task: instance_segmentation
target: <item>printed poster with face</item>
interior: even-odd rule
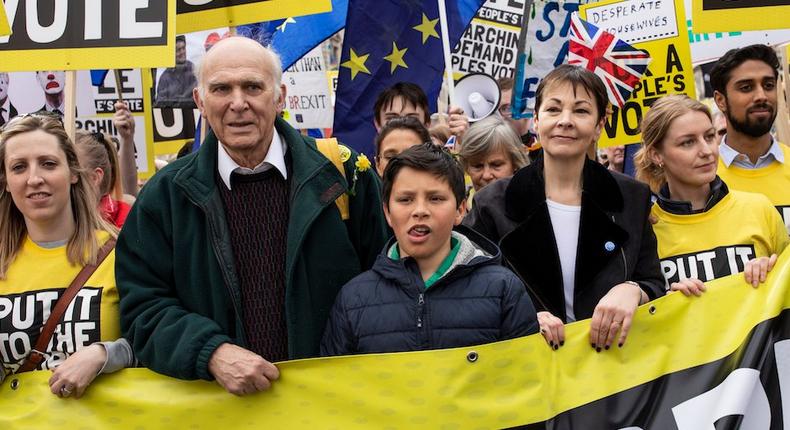
[[[65,101],[65,71],[39,71],[37,72],[0,72],[0,125],[5,123],[14,116],[41,111],[47,111],[63,116],[66,110]],[[118,100],[114,74],[109,72],[103,85],[97,87],[92,85],[89,71],[77,71],[76,128],[94,132],[100,132],[119,137],[118,131],[113,126],[114,103]],[[135,146],[138,176],[145,178],[153,175],[153,148],[145,137],[145,122],[141,76],[139,69],[122,69],[120,73],[123,98],[129,106],[135,119]]]

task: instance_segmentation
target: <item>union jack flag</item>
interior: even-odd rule
[[[611,103],[622,108],[645,72],[651,59],[647,53],[637,49],[613,35],[579,18],[578,13],[572,14],[569,44],[569,56],[568,63],[584,67],[598,75],[604,81]]]

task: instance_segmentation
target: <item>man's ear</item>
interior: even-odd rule
[[[377,134],[380,133],[382,126],[379,121],[378,114],[376,114],[376,116],[374,118],[374,125]]]
[[[716,104],[719,110],[724,113],[727,113],[727,102],[726,95],[718,91],[714,91],[714,101]]]
[[[199,89],[197,87],[193,89],[193,98],[196,104],[196,105],[201,113],[201,116],[205,117],[205,113],[202,99],[201,98]]]
[[[277,100],[276,101],[277,111],[278,115],[282,113],[282,112],[285,108],[286,104],[285,103],[287,92],[287,88],[285,84],[281,84],[279,90],[279,96]]]

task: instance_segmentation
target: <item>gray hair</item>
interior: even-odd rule
[[[497,115],[493,115],[472,124],[464,136],[459,154],[463,166],[466,171],[470,163],[483,157],[492,152],[501,150],[510,156],[511,162],[516,170],[530,164],[521,149],[521,139],[507,122]]]
[[[226,40],[239,39],[246,39],[251,41],[258,45],[263,50],[264,55],[268,56],[270,68],[269,72],[274,79],[274,85],[278,95],[280,95],[283,70],[281,57],[273,48],[261,45],[253,39],[241,36],[232,36],[223,39],[216,43],[211,49],[221,48],[221,44]],[[203,56],[194,69],[194,73],[198,83],[197,88],[202,99],[205,95],[202,78],[202,74],[203,62],[206,56]]]

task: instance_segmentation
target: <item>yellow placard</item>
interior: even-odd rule
[[[12,34],[10,26],[8,22],[5,9],[4,4],[0,4],[0,18],[0,36],[6,36]]]
[[[82,47],[62,47],[50,49],[34,49],[24,48],[14,49],[15,37],[30,37],[14,34],[9,37],[8,44],[9,50],[1,50],[2,71],[72,70],[103,69],[116,69],[170,67],[175,64],[175,8],[175,0],[167,0],[167,13],[166,22],[161,23],[166,30],[165,42],[158,45],[132,46]],[[21,15],[13,17],[17,21],[28,18]],[[64,3],[68,6],[78,2],[70,3]],[[69,25],[73,25],[73,21],[68,21]],[[144,26],[149,23],[137,23]],[[33,43],[26,40],[27,45]]]
[[[600,2],[587,4],[579,8],[580,17],[636,47],[650,53],[651,59],[647,72],[636,86],[631,98],[625,103],[622,109],[614,106],[612,115],[607,119],[598,144],[599,148],[637,143],[641,143],[640,123],[652,103],[659,98],[671,94],[685,94],[696,99],[694,79],[688,35],[688,30],[683,0],[676,0],[668,2],[647,2],[629,0],[605,0]],[[647,3],[658,8],[649,10],[644,9]]]
[[[692,0],[692,15],[695,33],[706,33],[782,29],[790,29],[790,4],[773,0],[741,0],[737,1],[727,0]]]
[[[50,428],[133,429],[239,429],[246,428],[297,429],[414,429],[504,428],[547,420],[559,414],[674,373],[731,357],[746,343],[766,338],[752,338],[756,325],[773,320],[790,309],[790,251],[786,251],[763,285],[755,289],[744,282],[742,273],[711,282],[702,297],[686,297],[677,292],[638,308],[625,346],[597,353],[589,345],[590,319],[566,325],[566,345],[556,351],[549,348],[540,334],[482,346],[443,350],[316,359],[277,363],[281,375],[270,391],[241,398],[226,393],[216,384],[203,381],[179,381],[142,369],[130,369],[97,378],[82,399],[61,399],[50,393],[48,383],[51,373],[42,371],[10,376],[0,386],[0,427],[4,429]],[[606,428],[600,423],[592,423],[582,428]],[[660,385],[652,392],[660,393],[667,387]],[[673,405],[689,399],[673,398]],[[651,416],[662,411],[649,409]]]
[[[187,33],[223,27],[231,27],[285,18],[328,12],[332,10],[331,0],[266,0],[247,4],[217,8],[206,8],[206,10],[184,13],[179,12],[177,16],[177,29],[179,34]],[[177,0],[181,3],[185,0]]]

